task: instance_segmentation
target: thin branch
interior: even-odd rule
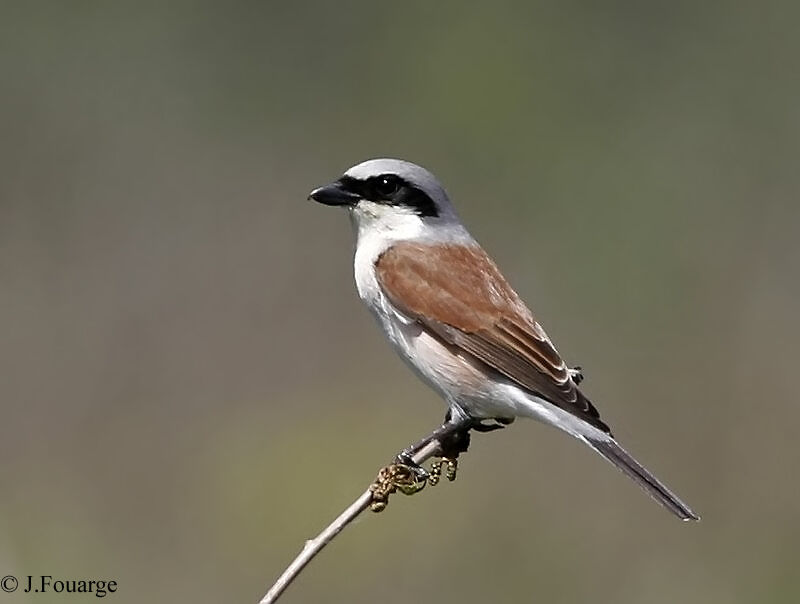
[[[307,541],[301,552],[286,569],[260,601],[259,604],[270,604],[274,603],[311,560],[351,522],[370,506],[373,500],[373,493],[372,489],[368,489],[362,494],[328,526],[316,537]],[[412,456],[413,461],[418,464],[422,464],[430,458],[441,454],[442,445],[438,439],[433,439]]]

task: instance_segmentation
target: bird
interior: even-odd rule
[[[509,424],[517,417],[531,418],[559,429],[591,448],[639,485],[646,493],[681,520],[700,520],[695,512],[619,444],[597,410],[579,387],[583,377],[580,368],[568,366],[534,315],[489,256],[465,228],[444,188],[433,174],[419,165],[400,159],[379,158],[358,163],[333,182],[312,190],[308,198],[322,204],[347,208],[355,233],[354,274],[357,291],[400,357],[448,403],[446,425],[467,425],[489,429]]]

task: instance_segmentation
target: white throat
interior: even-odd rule
[[[389,244],[397,241],[415,239],[423,235],[429,228],[424,222],[422,218],[412,211],[406,211],[399,208],[363,200],[349,210],[350,218],[354,228],[357,239],[357,246],[360,247],[369,240],[381,240]]]

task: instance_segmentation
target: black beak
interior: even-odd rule
[[[309,198],[323,204],[334,206],[353,206],[360,200],[360,196],[347,190],[342,187],[341,183],[337,181],[314,190],[310,193]]]

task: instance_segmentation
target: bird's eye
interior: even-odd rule
[[[374,187],[376,192],[383,198],[387,199],[397,193],[401,185],[400,179],[390,175],[378,177],[375,181]]]

